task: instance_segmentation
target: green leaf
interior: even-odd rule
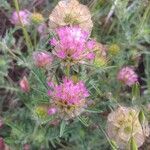
[[[117,150],[117,146],[118,147],[115,141],[111,140],[110,142],[112,150]]]
[[[78,119],[81,123],[87,127],[89,126],[89,118],[87,117],[79,116]]]
[[[9,3],[5,0],[0,0],[0,7],[2,7],[8,10],[12,9],[11,8]]]
[[[62,137],[63,133],[64,134],[66,126],[66,123],[63,119],[60,126],[60,133],[59,137]]]
[[[96,109],[92,110],[94,109],[87,109],[84,111],[91,113],[102,113],[103,111]]]

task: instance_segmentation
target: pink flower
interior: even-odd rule
[[[22,91],[25,92],[29,92],[30,90],[30,86],[27,78],[26,77],[25,75],[21,80],[19,84]]]
[[[52,87],[51,88],[53,89],[48,92],[52,99],[52,103],[53,107],[57,108],[57,112],[64,117],[69,116],[69,118],[71,118],[75,116],[78,116],[84,109],[87,105],[86,104],[86,98],[89,97],[89,94],[83,82],[81,81],[75,83],[70,79],[64,78],[62,83],[60,85],[56,85]]]
[[[53,107],[51,108],[49,108],[48,113],[48,115],[52,115],[56,113],[57,111],[57,109]]]
[[[137,75],[131,67],[125,67],[121,69],[118,74],[117,79],[124,83],[125,84],[129,86],[131,86],[137,82],[138,82],[138,76]]]
[[[31,13],[27,10],[20,10],[19,13],[19,17],[18,14],[15,10],[13,13],[11,17],[11,23],[15,25],[21,25],[21,23],[24,25],[29,25],[30,23],[30,18],[29,20],[30,14]]]
[[[40,51],[38,52],[34,52],[33,54],[33,58],[34,62],[37,67],[45,67],[49,64],[51,64],[53,60],[52,55],[49,55],[51,54],[45,51]]]
[[[89,55],[90,55],[90,59],[93,59],[93,50],[95,43],[93,40],[88,40],[90,33],[85,31],[80,28],[76,26],[77,27],[62,27],[57,29],[56,32],[58,36],[57,38],[52,38],[51,41],[51,45],[54,46],[54,51],[53,53],[59,58],[63,60],[66,60],[73,63],[80,62],[84,60],[85,60],[89,59]]]

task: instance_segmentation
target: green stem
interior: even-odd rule
[[[21,25],[21,26],[24,36],[28,49],[32,48],[32,43],[27,31],[21,20],[21,18],[19,14],[19,5],[18,0],[14,0],[14,4],[16,9],[19,20],[19,21]]]
[[[34,48],[36,49],[37,37],[37,32],[38,31],[34,30]]]
[[[34,139],[36,135],[36,131],[37,132],[39,128],[39,124],[38,123],[34,126],[36,127],[34,128],[32,136],[33,138]]]
[[[98,128],[105,136],[108,142],[113,150],[117,150],[116,146],[115,148],[114,146],[111,142],[110,138],[108,136],[101,126],[98,124],[97,123]]]
[[[66,71],[66,76],[69,77],[70,75],[70,64],[67,64],[66,68],[67,66]]]

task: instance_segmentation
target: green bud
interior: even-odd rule
[[[108,49],[108,52],[112,55],[116,55],[120,52],[120,48],[119,45],[115,44],[111,44]]]
[[[138,115],[140,123],[143,124],[145,121],[145,116],[143,111],[141,110],[139,113],[139,117]]]
[[[138,148],[135,140],[134,137],[131,137],[129,142],[130,146],[130,150],[138,150]]]

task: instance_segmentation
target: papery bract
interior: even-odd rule
[[[140,124],[138,114],[139,116],[139,111],[135,109],[126,107],[119,107],[118,109],[112,112],[108,115],[107,126],[107,133],[110,139],[115,140],[118,145],[120,149],[126,149],[129,141],[131,137],[131,135],[133,136],[136,142],[138,147],[139,147],[143,144],[145,140],[145,136],[149,136],[149,128],[147,122],[146,122],[143,124],[142,125]]]
[[[49,18],[49,25],[50,29],[56,29],[56,28],[64,26],[77,25],[83,29],[89,32],[91,32],[93,25],[91,18],[91,14],[87,6],[84,5],[79,3],[77,0],[61,0],[58,4],[54,9],[50,15]]]

